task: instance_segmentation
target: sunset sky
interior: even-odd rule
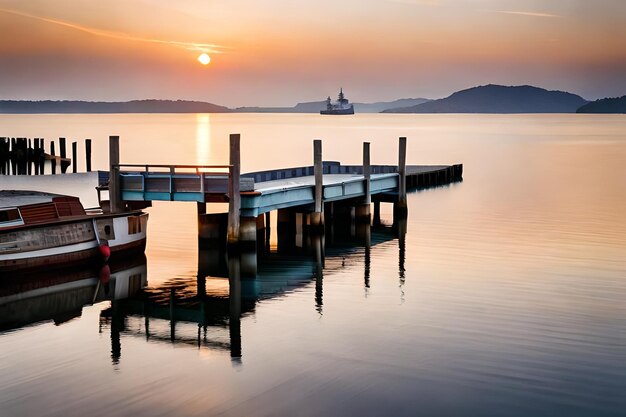
[[[457,90],[483,84],[532,85],[577,93],[588,99],[626,95],[626,0],[191,0],[0,0],[0,99],[75,99],[116,101],[147,98],[202,100],[233,107],[248,105],[293,105],[299,101],[316,101],[335,94],[341,85],[351,101],[367,102],[408,97],[441,98]],[[204,66],[196,58],[205,51],[212,61]]]

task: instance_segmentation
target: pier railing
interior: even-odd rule
[[[195,201],[199,202],[216,201],[226,201],[231,185],[233,165],[171,165],[149,164],[116,164],[112,166],[116,171],[120,180],[120,189],[121,199],[127,201],[143,201],[154,200],[177,201]],[[242,190],[253,190],[255,182],[251,179],[243,179],[240,184]]]

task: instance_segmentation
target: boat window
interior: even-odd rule
[[[11,208],[7,209],[0,209],[0,226],[19,225],[23,224],[23,221],[19,211],[17,208]]]
[[[129,217],[128,218],[128,235],[140,233],[142,232],[141,218],[137,216],[131,216]]]

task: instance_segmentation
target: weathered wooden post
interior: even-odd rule
[[[320,227],[324,225],[323,210],[323,172],[322,149],[322,141],[318,139],[314,141],[314,166],[315,188],[315,196],[314,211],[311,215],[311,225],[313,229],[319,229],[324,230]]]
[[[64,137],[60,137],[59,140],[60,157],[63,159],[60,161],[61,173],[66,173],[67,168],[69,164],[67,164],[65,160],[67,156],[66,151],[66,140]]]
[[[9,158],[10,162],[11,172],[13,175],[17,175],[17,167],[16,146],[16,139],[11,137],[10,144]]]
[[[33,141],[33,157],[34,169],[33,173],[34,175],[38,175],[40,174],[39,169],[39,159],[40,139],[38,138],[34,138]]]
[[[45,174],[45,140],[44,138],[40,138],[40,146],[38,156],[38,160],[40,176]]]
[[[374,201],[374,205],[373,222],[374,225],[377,226],[381,225],[381,218],[380,211],[381,205],[380,207],[381,202],[379,201]]]
[[[371,175],[370,156],[370,142],[363,142],[363,161],[364,191],[364,198],[362,204],[356,206],[355,213],[356,221],[360,223],[370,223],[371,212],[370,209],[371,202],[370,179]]]
[[[398,171],[399,175],[398,182],[399,180],[398,189],[398,200],[394,206],[394,215],[402,217],[406,217],[408,213],[406,190],[406,137],[399,137],[399,154]]]
[[[27,175],[32,175],[33,171],[33,165],[34,153],[32,145],[32,141],[29,137],[27,140],[26,158],[27,170]]]
[[[50,145],[51,165],[51,172],[54,176],[56,173],[56,166],[57,164],[55,152],[55,142],[53,141],[52,140]]]
[[[7,149],[5,137],[1,137],[0,140],[0,174],[5,176],[6,172],[6,162],[8,158],[8,149]]]
[[[118,174],[119,170],[120,155],[119,142],[119,136],[109,136],[109,191],[110,209],[111,213],[118,213],[124,211],[120,198],[120,187]]]
[[[86,139],[85,142],[86,162],[86,172],[91,172],[92,168],[91,159],[92,139]]]
[[[228,245],[235,245],[239,242],[240,210],[240,134],[230,134],[230,166],[231,164],[229,180],[229,210],[227,232],[227,241]]]
[[[73,173],[77,173],[77,142],[72,142],[72,171]]]

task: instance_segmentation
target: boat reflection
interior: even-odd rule
[[[109,265],[96,265],[48,272],[26,273],[12,273],[3,275],[0,280],[0,332],[10,331],[51,320],[58,325],[81,316],[83,306],[107,300],[117,300],[132,296],[147,285],[147,274],[146,259],[144,254],[127,260],[118,261]]]

